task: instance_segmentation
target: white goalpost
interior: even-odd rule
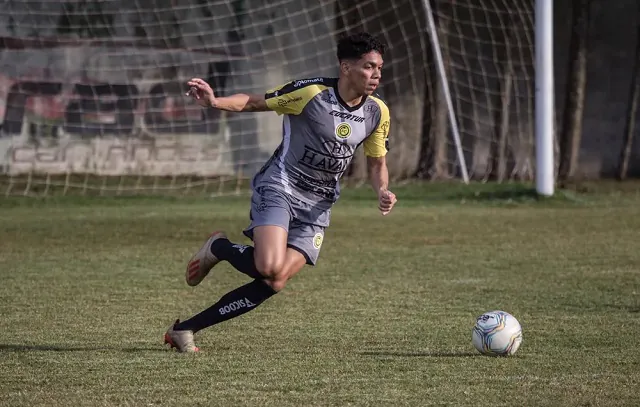
[[[553,0],[513,0],[505,2],[463,0],[455,2],[444,0],[422,0],[427,14],[427,27],[434,48],[438,74],[444,93],[449,121],[463,179],[467,182],[469,178],[487,179],[493,176],[500,177],[498,167],[510,167],[512,178],[535,179],[537,194],[544,196],[554,195],[555,172],[554,157],[554,96],[553,49]],[[468,173],[465,155],[471,158]],[[435,15],[439,23],[434,22]]]
[[[554,192],[555,177],[554,152],[554,108],[555,102],[553,52],[553,0],[536,0],[535,8],[536,52],[536,176],[536,189],[539,194],[545,196],[552,196]]]

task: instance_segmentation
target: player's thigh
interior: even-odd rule
[[[300,253],[305,259],[305,263],[314,266],[318,259],[324,238],[325,228],[323,227],[311,224],[302,223],[295,220],[290,224],[287,243],[288,247]]]
[[[250,213],[251,223],[243,233],[254,241],[254,256],[256,263],[256,268],[266,277],[271,277],[282,269],[286,256],[288,230],[291,220],[291,207],[288,198],[279,192],[268,188],[261,188],[253,193],[251,201],[251,209]]]
[[[257,270],[266,277],[274,277],[282,272],[287,256],[287,243],[288,235],[287,230],[281,226],[271,225],[256,226],[253,230],[254,256]]]

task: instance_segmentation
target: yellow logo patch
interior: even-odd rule
[[[344,139],[348,138],[351,134],[352,130],[350,125],[347,123],[341,123],[335,128],[335,133],[338,138]]]
[[[320,233],[316,233],[313,239],[313,245],[316,249],[320,249],[321,246],[323,241],[323,235]]]

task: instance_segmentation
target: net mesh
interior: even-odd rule
[[[105,0],[83,1],[5,0],[0,15],[0,116],[3,120],[0,136],[0,192],[5,195],[106,194],[235,194],[246,191],[248,180],[281,142],[281,117],[271,113],[230,113],[201,108],[184,96],[186,79],[204,77],[220,96],[238,92],[258,93],[292,79],[336,75],[335,42],[341,34],[365,30],[381,36],[390,46],[383,79],[383,97],[391,108],[393,140],[389,162],[392,177],[399,180],[413,177],[450,178],[460,177],[459,162],[453,145],[426,24],[424,2],[413,0],[363,1],[289,0]],[[526,0],[498,1],[462,1],[434,0],[437,29],[471,176],[482,179],[492,172],[496,154],[506,156],[511,175],[528,177],[532,144],[533,63],[531,2]],[[346,176],[355,183],[367,178],[362,154],[358,155]]]
[[[463,141],[470,177],[477,179],[532,179],[534,174],[534,99],[535,93],[534,54],[534,2],[530,0],[488,0],[458,1],[436,0],[434,10],[438,23],[439,37],[460,134]]]

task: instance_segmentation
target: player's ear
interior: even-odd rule
[[[346,60],[344,60],[340,62],[340,67],[341,73],[345,75],[348,74],[351,67],[350,63]]]

